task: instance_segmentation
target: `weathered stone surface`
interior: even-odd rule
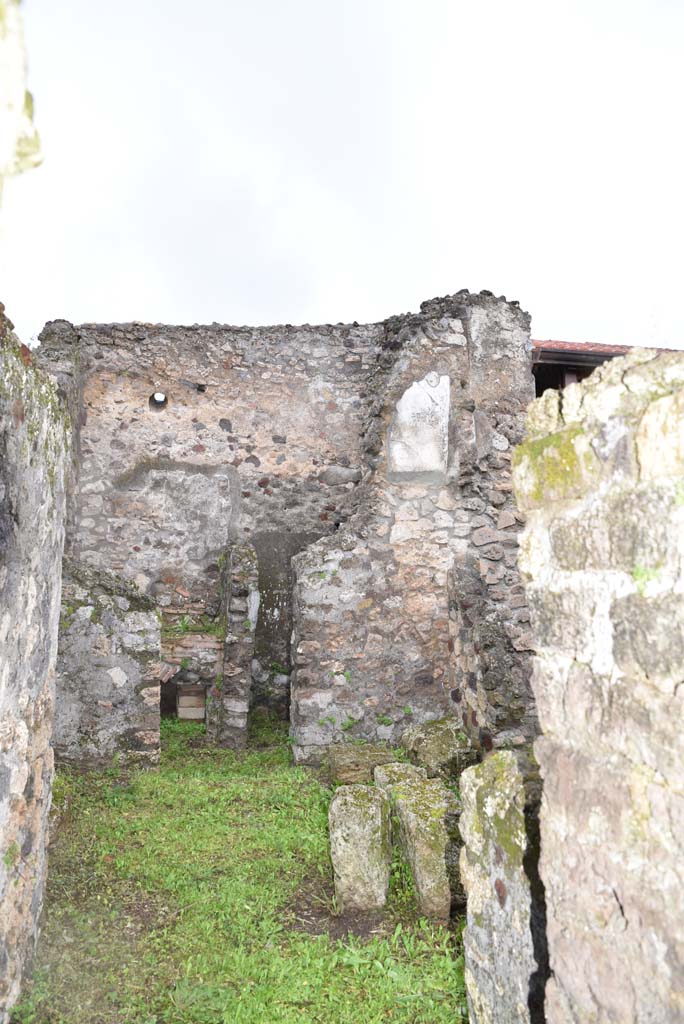
[[[373,776],[375,785],[389,796],[391,787],[399,783],[425,780],[427,777],[425,769],[417,766],[400,762],[394,762],[378,766],[374,769]]]
[[[59,649],[56,680],[56,703],[53,745],[57,759],[67,762],[89,764],[156,764],[159,758],[160,694],[160,623],[153,602],[120,577],[65,560],[61,604]]]
[[[684,889],[684,735],[681,726],[684,709],[683,664],[684,640],[684,466],[681,411],[684,406],[684,355],[637,352],[599,368],[586,381],[567,389],[557,410],[551,440],[541,436],[516,455],[515,483],[519,499],[530,515],[521,547],[521,566],[528,580],[536,654],[533,682],[543,734],[535,746],[543,777],[540,873],[546,889],[551,976],[545,997],[548,1024],[623,1024],[673,1024],[684,1019],[684,923],[681,894]],[[549,452],[559,435],[582,437],[582,458],[568,468],[563,487],[540,488]],[[546,420],[534,403],[530,417],[542,436]]]
[[[457,849],[460,844],[457,822],[460,809],[454,795],[437,779],[419,778],[412,774],[386,786],[397,821],[399,841],[413,877],[418,907],[422,916],[445,923],[449,918],[452,904],[452,886],[454,898],[458,899],[457,882]]]
[[[379,790],[366,785],[350,785],[337,788],[329,809],[329,827],[336,900],[343,911],[354,910],[364,911],[382,908],[386,901],[390,873],[391,857],[389,806],[386,796]]]
[[[444,718],[430,721],[404,731],[401,740],[401,744],[414,764],[424,767],[430,777],[441,776],[448,778],[457,779],[464,770],[478,760],[479,754],[473,748],[471,739],[466,735],[460,722],[453,718]]]
[[[419,315],[386,321],[374,369],[369,374],[361,467],[363,475],[355,493],[355,509],[336,534],[324,537],[295,557],[292,729],[295,759],[305,763],[319,763],[326,746],[347,739],[381,740],[396,744],[408,726],[454,713],[476,746],[498,743],[525,743],[537,728],[529,682],[527,612],[516,567],[517,521],[510,492],[511,448],[522,436],[522,413],[533,393],[529,354],[529,318],[518,307],[487,294],[462,293],[423,304]]]
[[[388,748],[371,744],[334,744],[328,748],[325,761],[331,783],[336,784],[370,783],[373,779],[373,773],[376,766],[388,764],[396,760],[396,754]]]
[[[497,751],[481,764],[470,768],[461,777],[462,810],[460,828],[464,843],[460,857],[461,877],[467,898],[467,927],[464,934],[467,993],[472,1024],[525,1024],[543,1020],[543,976],[538,978],[539,966],[535,954],[532,929],[534,914],[532,889],[525,863],[528,853],[523,779],[512,751]],[[535,997],[530,1007],[531,990]]]
[[[388,471],[391,479],[440,483],[444,481],[447,469],[448,453],[450,390],[450,378],[430,371],[423,379],[410,385],[396,404],[395,412],[388,436]]]
[[[48,818],[54,762],[50,745],[54,704],[53,673],[56,655],[64,523],[64,470],[70,435],[68,419],[58,400],[56,387],[32,367],[30,353],[15,341],[0,308],[0,1021],[5,1024],[10,1008],[18,996],[21,976],[36,941],[46,875]]]
[[[532,394],[528,315],[501,297],[463,292],[422,304],[420,314],[394,317],[380,324],[253,328],[147,325],[47,324],[37,358],[57,377],[78,425],[78,468],[71,491],[67,545],[69,555],[80,564],[116,572],[152,598],[163,614],[162,659],[179,670],[170,684],[198,679],[208,690],[208,738],[240,746],[249,706],[265,705],[291,718],[295,760],[317,764],[329,744],[359,740],[396,743],[407,726],[453,713],[478,745],[525,742],[535,729],[527,666],[528,618],[515,565],[518,526],[510,486],[511,447],[520,439],[523,410]],[[239,556],[234,581],[225,584],[225,554],[252,548],[256,557],[245,594]],[[259,616],[250,616],[246,603],[258,592]],[[225,592],[233,592],[227,622]]]

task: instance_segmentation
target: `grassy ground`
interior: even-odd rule
[[[12,1024],[259,1024],[318,1022],[322,1024],[453,1024],[466,1018],[459,940],[450,932],[413,920],[411,896],[404,869],[395,866],[389,909],[383,920],[345,921],[337,916],[332,902],[326,828],[329,793],[311,773],[291,766],[285,737],[262,730],[244,755],[202,747],[195,723],[164,722],[162,763],[158,771],[122,773],[116,770],[80,775],[62,772],[56,787],[56,802],[68,808],[51,852],[49,893],[34,981],[12,1016]]]

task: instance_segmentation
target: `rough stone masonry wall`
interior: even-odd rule
[[[684,1019],[684,730],[684,355],[637,352],[599,368],[586,382],[571,385],[561,395],[549,391],[533,405],[529,418],[529,440],[516,451],[516,493],[528,522],[521,549],[521,569],[527,578],[536,653],[533,680],[542,734],[535,746],[544,781],[541,821],[541,874],[546,890],[551,978],[547,986],[546,1015],[549,1024],[676,1024]]]
[[[18,345],[0,311],[0,1022],[6,1024],[9,1008],[18,996],[21,974],[35,944],[46,873],[46,847],[53,765],[50,743],[53,713],[53,671],[56,653],[64,525],[64,463],[69,430],[53,384],[32,367],[29,350]]]
[[[134,587],[111,574],[77,565],[66,560],[64,564],[56,684],[60,705],[55,724],[53,747],[59,760],[82,764],[136,763],[141,765],[157,763],[159,756],[160,679],[160,623],[153,602]]]
[[[396,742],[409,724],[456,713],[479,746],[523,745],[535,731],[527,662],[528,619],[516,566],[517,536],[520,521],[511,496],[510,463],[512,447],[520,440],[524,409],[533,396],[528,315],[504,299],[464,292],[423,304],[419,315],[394,318],[385,322],[376,366],[366,385],[368,408],[364,429],[363,474],[355,512],[339,532],[312,545],[293,560],[296,569],[292,727],[297,761],[317,762],[328,744],[346,739],[383,739]]]
[[[69,506],[67,549],[72,562],[133,582],[163,612],[162,651],[163,661],[207,685],[219,682],[211,694],[210,734],[232,743],[231,716],[245,717],[230,684],[244,668],[256,679],[255,697],[285,715],[289,701],[289,649],[291,618],[286,594],[292,554],[317,537],[332,532],[348,512],[360,474],[364,386],[373,364],[381,327],[352,325],[257,328],[205,327],[165,327],[146,324],[80,326],[56,320],[41,335],[40,361],[57,379],[74,417],[78,457]],[[239,552],[252,545],[258,560],[259,617],[248,631],[251,648],[236,642],[233,615],[241,626],[248,616],[238,609],[243,568]],[[225,561],[236,566],[235,580],[227,582],[235,606],[224,615],[221,580]],[[246,676],[239,702],[249,693],[250,681]],[[163,395],[163,402],[154,404],[154,393]]]
[[[515,562],[519,520],[511,498],[510,457],[520,435],[523,410],[533,394],[528,315],[504,299],[464,292],[423,304],[420,314],[395,317],[381,324],[258,328],[50,324],[43,331],[40,359],[59,380],[77,424],[78,474],[70,504],[67,548],[72,560],[134,582],[163,612],[162,657],[172,665],[178,663],[178,634],[193,645],[186,658],[215,666],[209,733],[235,744],[248,699],[288,713],[293,623],[298,651],[292,715],[297,758],[316,760],[328,742],[350,738],[398,739],[405,725],[454,712],[483,746],[525,743],[534,727],[526,661],[527,624]],[[241,643],[222,611],[222,559],[239,566],[245,544],[256,553],[259,611]],[[239,604],[243,566],[228,589]],[[224,644],[223,669],[216,654]]]

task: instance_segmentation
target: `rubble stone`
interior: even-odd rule
[[[80,764],[156,764],[159,758],[160,696],[160,622],[153,602],[132,585],[111,573],[89,569],[65,559],[60,620],[61,629],[56,680],[56,709],[53,745],[58,760]]]
[[[425,768],[429,777],[442,776],[446,778],[457,779],[464,770],[478,760],[479,754],[473,747],[471,739],[467,736],[458,720],[450,717],[427,722],[405,731],[401,739],[401,744],[409,756],[412,762]]]

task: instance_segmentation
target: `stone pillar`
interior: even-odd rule
[[[236,544],[228,551],[223,570],[222,614],[226,624],[222,677],[218,678],[209,692],[207,702],[207,737],[210,742],[242,750],[247,741],[247,724],[252,683],[252,664],[254,653],[254,638],[259,614],[258,563],[256,552],[252,544]]]
[[[529,806],[523,776],[513,752],[499,751],[492,754],[481,764],[466,770],[460,780],[462,803],[460,828],[464,843],[460,859],[461,878],[467,897],[467,927],[464,934],[465,972],[471,1024],[544,1024],[543,1001],[547,969],[543,932],[543,918],[537,875],[538,850],[535,846],[536,834],[528,835],[536,819],[536,808]]]
[[[561,395],[549,391],[531,407],[528,440],[515,455],[515,491],[528,520],[519,563],[527,579],[536,654],[533,680],[542,734],[535,747],[544,782],[541,822],[541,875],[546,891],[551,978],[547,986],[546,1013],[549,1024],[623,1024],[674,1024],[684,1020],[684,729],[684,354],[636,352],[598,368],[584,383],[570,385]]]
[[[30,351],[17,343],[0,311],[0,1023],[5,1024],[11,1006],[18,996],[22,972],[32,953],[37,936],[47,865],[47,831],[54,763],[50,746],[53,720],[54,690],[53,674],[57,645],[64,524],[64,470],[70,438],[68,417],[60,405],[54,384],[32,368]]]

